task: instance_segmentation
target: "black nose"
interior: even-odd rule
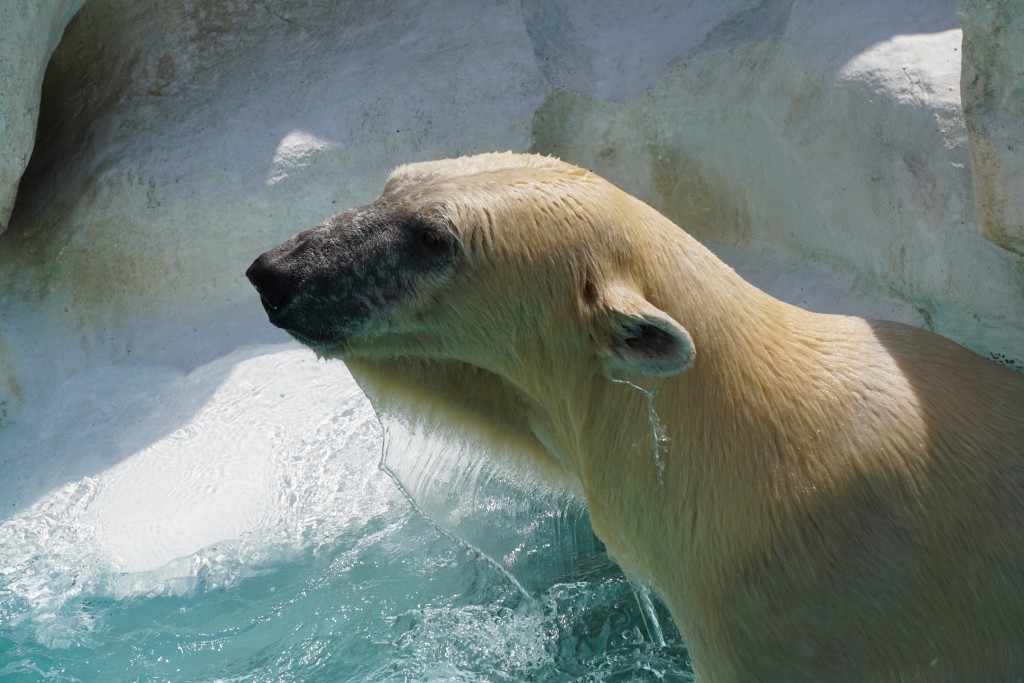
[[[272,266],[269,251],[257,258],[246,271],[246,276],[256,289],[260,296],[265,309],[269,312],[278,309],[288,301],[289,294],[285,279],[279,271]]]

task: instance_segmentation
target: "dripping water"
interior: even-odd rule
[[[667,648],[667,643],[649,588],[645,585],[631,581],[630,583],[642,617],[649,641],[659,648]]]
[[[384,436],[378,468],[389,477],[415,513],[421,517],[442,536],[448,539],[458,547],[466,551],[472,556],[481,561],[500,575],[531,605],[536,607],[538,603],[514,575],[499,562],[485,552],[446,529],[426,512],[417,502],[411,491],[407,488],[398,474],[387,462],[388,456],[392,443],[390,430],[378,413],[378,417]]]
[[[665,454],[667,454],[670,438],[667,434],[667,429],[657,414],[654,404],[654,399],[660,388],[660,383],[652,389],[648,390],[630,381],[610,378],[611,382],[628,386],[638,391],[645,397],[648,411],[648,418],[653,440],[653,459],[656,469],[657,482],[659,486],[664,486]]]

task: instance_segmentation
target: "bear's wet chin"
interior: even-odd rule
[[[275,308],[264,306],[270,323],[286,332],[296,340],[319,353],[344,344],[352,334],[363,326],[363,322],[349,311],[343,311],[349,315],[340,317],[330,314],[337,312],[326,310],[325,306],[311,305],[307,302],[293,301]],[[363,313],[363,309],[359,309],[355,313]]]
[[[314,332],[290,330],[284,330],[301,344],[310,348],[319,356],[331,355],[337,357],[349,350],[348,335],[333,333],[326,331],[322,333],[318,331]]]
[[[320,354],[338,347],[344,346],[348,335],[330,327],[301,325],[280,317],[275,320],[275,316],[271,311],[268,315],[270,322],[286,332],[297,341]]]
[[[290,330],[286,330],[294,339],[316,351],[320,351],[334,346],[340,342],[340,340],[319,338],[311,336],[298,332]]]

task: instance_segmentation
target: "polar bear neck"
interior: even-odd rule
[[[907,403],[916,399],[883,353],[862,362],[874,348],[866,320],[813,314],[774,299],[743,280],[705,248],[666,220],[672,231],[659,236],[667,246],[641,274],[649,297],[691,332],[698,358],[693,368],[664,382],[653,399],[654,411],[666,427],[667,449],[658,450],[650,426],[650,401],[641,391],[596,378],[588,411],[593,420],[582,420],[579,473],[597,531],[626,570],[657,567],[661,557],[693,558],[701,567],[665,567],[663,573],[701,577],[731,565],[736,548],[765,547],[802,501],[820,495],[849,474],[847,461],[814,458],[815,449],[839,433],[872,428],[860,392],[872,392],[875,403]],[[635,547],[632,540],[652,535],[622,532],[631,529],[662,528],[660,544],[686,546],[672,549]],[[661,499],[665,505],[643,507],[663,514],[658,520],[625,501]],[[623,480],[638,486],[638,491],[623,492]],[[621,515],[636,515],[631,525],[622,525]],[[924,429],[909,425],[904,439]],[[625,416],[611,425],[605,418],[609,415]],[[746,542],[731,541],[740,528]],[[848,371],[854,364],[860,367],[856,377]],[[660,463],[652,454],[663,453]]]

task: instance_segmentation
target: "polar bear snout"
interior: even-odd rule
[[[256,290],[271,323],[287,332],[301,342],[311,346],[321,346],[337,342],[344,334],[344,327],[350,326],[353,319],[366,315],[365,306],[354,305],[350,297],[344,296],[345,286],[339,289],[338,274],[325,265],[331,263],[328,254],[329,231],[323,227],[317,227],[299,234],[256,258],[246,271],[246,276]]]
[[[263,305],[268,314],[278,310],[289,298],[289,289],[281,275],[273,266],[270,256],[270,251],[258,257],[249,267],[246,272],[246,276],[255,288],[260,296]]]
[[[250,265],[245,274],[260,296],[261,302],[272,323],[278,326],[287,328],[287,323],[289,310],[309,287],[309,268],[303,265],[299,239],[303,236],[299,235],[273,249],[262,254]]]
[[[379,325],[395,312],[428,300],[429,296],[454,269],[457,251],[455,235],[439,220],[387,209],[378,202],[337,214],[326,221],[295,236],[257,258],[246,271],[246,276],[258,292],[270,322],[316,350],[337,349],[375,324]]]

